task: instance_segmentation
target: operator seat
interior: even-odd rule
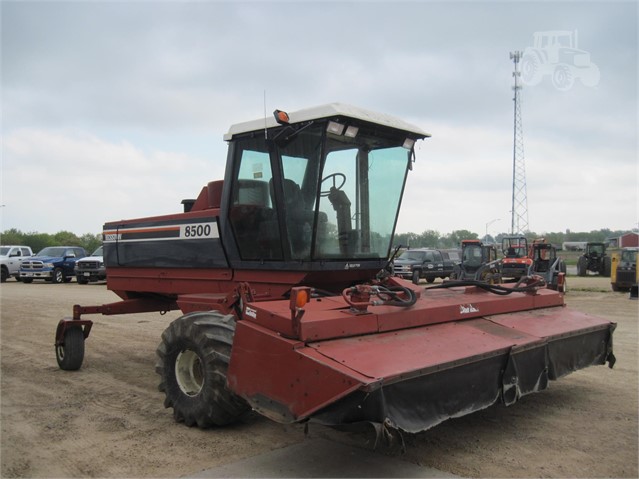
[[[284,211],[280,212],[284,217],[288,233],[289,241],[291,249],[291,254],[294,259],[307,259],[310,253],[314,212],[306,208],[306,204],[299,185],[295,181],[284,178],[282,181],[282,186],[284,205]],[[269,187],[271,199],[274,205],[276,204],[274,193],[273,179],[269,180]]]
[[[248,260],[281,259],[281,250],[279,246],[279,232],[276,217],[273,209],[269,206],[268,185],[265,181],[244,179],[239,179],[233,195],[233,203],[230,210],[230,219],[242,258]]]

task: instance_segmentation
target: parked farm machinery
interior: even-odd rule
[[[530,246],[530,250],[528,256],[532,261],[530,274],[541,276],[544,280],[549,288],[563,292],[566,292],[566,274],[567,270],[566,265],[562,258],[557,256],[557,248],[553,245],[549,243],[543,238],[539,238],[534,240]]]
[[[586,244],[586,248],[583,254],[579,258],[577,264],[577,272],[578,276],[586,276],[590,272],[606,277],[610,277],[611,273],[611,258],[607,255],[605,243],[597,242],[590,242]]]
[[[107,222],[104,226],[104,255],[108,276],[107,285],[121,300],[97,306],[74,306],[72,317],[60,321],[55,336],[56,357],[62,370],[80,369],[93,322],[87,316],[180,310],[184,315],[173,321],[161,335],[156,368],[167,408],[172,408],[175,419],[191,426],[208,427],[229,424],[251,409],[282,423],[311,421],[333,426],[370,422],[412,433],[428,429],[447,419],[480,410],[500,401],[509,405],[528,394],[545,389],[550,381],[591,365],[613,363],[612,337],[615,323],[565,308],[563,295],[526,276],[516,284],[492,285],[493,291],[473,284],[425,289],[388,273],[388,259],[407,175],[413,166],[416,142],[430,136],[421,129],[396,118],[338,103],[291,113],[276,111],[273,117],[234,125],[225,136],[229,146],[225,180],[209,182],[194,200],[185,201],[185,211],[168,215]]]

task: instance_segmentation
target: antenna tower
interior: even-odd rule
[[[519,70],[519,62],[522,55],[521,51],[510,52],[510,58],[514,64],[514,84],[513,88],[514,94],[513,100],[514,104],[514,129],[513,162],[512,197],[511,212],[511,234],[523,234],[529,230],[528,219],[526,178],[523,139],[523,131],[521,115],[521,74]]]

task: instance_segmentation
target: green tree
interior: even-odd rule
[[[14,228],[4,231],[0,236],[0,244],[7,245],[20,245],[24,244],[27,246],[24,242],[24,236],[22,232]]]
[[[404,248],[409,248],[407,247],[413,248],[418,247],[418,242],[419,236],[415,233],[410,232],[404,233],[396,234],[394,240],[394,245],[396,246],[400,245]]]
[[[60,231],[53,236],[53,240],[59,245],[78,246],[80,245],[80,240],[77,235],[71,232],[67,231]]]
[[[444,242],[444,247],[453,248],[459,248],[462,240],[467,239],[478,239],[478,234],[474,233],[467,230],[455,230],[447,235],[443,238]]]
[[[85,248],[86,251],[90,254],[98,248],[102,243],[102,234],[98,234],[86,233],[80,237],[79,241],[79,245]]]
[[[424,247],[428,247],[435,248],[439,245],[440,240],[440,236],[441,236],[439,232],[434,230],[427,230],[422,232],[419,238],[420,246]]]

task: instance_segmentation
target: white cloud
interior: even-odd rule
[[[433,137],[418,144],[417,161],[409,177],[398,225],[398,231],[420,233],[428,228],[444,233],[465,228],[483,236],[487,224],[496,218],[501,218],[491,226],[489,234],[510,231],[512,183],[512,137],[497,129],[476,127],[465,128],[448,124],[432,128]],[[530,230],[537,232],[550,232],[563,231],[567,228],[578,231],[588,231],[601,228],[630,229],[636,226],[638,194],[636,152],[604,145],[596,148],[584,148],[574,143],[564,143],[530,138],[525,141],[526,180]]]
[[[63,132],[35,129],[20,129],[12,132],[3,140],[3,153],[3,229],[15,227],[22,230],[54,233],[61,230],[69,230],[79,234],[100,232],[105,221],[144,216],[160,215],[180,211],[180,199],[194,197],[208,181],[219,178],[206,176],[207,171],[216,174],[210,162],[180,153],[156,150],[147,152],[125,141],[113,143],[83,131]]]

